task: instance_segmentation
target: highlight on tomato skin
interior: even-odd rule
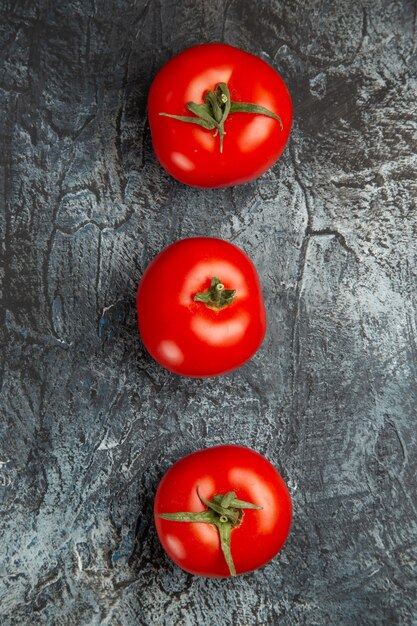
[[[160,365],[177,374],[189,377],[208,377],[222,375],[240,367],[254,356],[261,345],[266,331],[266,315],[260,282],[255,266],[242,249],[222,239],[205,237],[194,237],[175,242],[159,253],[146,269],[138,286],[137,305],[139,331],[145,348]]]
[[[180,53],[163,66],[154,79],[148,96],[148,114],[153,145],[157,157],[163,167],[177,180],[188,185],[205,188],[215,188],[243,184],[255,179],[275,164],[286,146],[292,126],[292,104],[290,95],[283,79],[273,67],[258,57],[235,47],[220,43],[211,43],[194,46]]]
[[[154,500],[154,517],[158,536],[166,553],[179,567],[192,574],[208,577],[226,578],[250,572],[268,563],[283,547],[290,531],[292,516],[292,506],[290,494],[279,472],[264,456],[247,447],[235,445],[221,445],[197,451],[182,458],[171,466],[160,481]]]

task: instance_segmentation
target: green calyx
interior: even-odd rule
[[[198,292],[194,297],[194,301],[204,303],[209,308],[216,310],[220,310],[228,306],[236,299],[235,296],[236,290],[226,289],[220,279],[212,276],[210,287],[203,292]]]
[[[265,107],[256,104],[240,102],[235,102],[231,100],[230,93],[226,83],[219,83],[214,91],[208,90],[204,99],[204,104],[199,104],[192,102],[187,103],[186,107],[195,116],[183,116],[160,112],[159,115],[172,118],[180,121],[197,125],[207,130],[215,130],[214,136],[219,135],[220,141],[220,152],[223,153],[223,144],[225,132],[224,127],[225,122],[229,114],[238,113],[249,113],[267,116],[276,120],[279,122],[281,130],[283,129],[282,121],[280,117]]]
[[[240,525],[243,517],[243,509],[253,509],[260,510],[263,508],[254,504],[237,499],[235,492],[228,492],[224,495],[216,494],[210,501],[200,494],[199,488],[197,485],[197,492],[199,499],[209,508],[205,511],[196,513],[190,512],[179,512],[158,514],[157,516],[168,521],[208,523],[214,525],[218,529],[221,547],[226,562],[231,576],[236,576],[236,571],[231,552],[231,536],[232,530]]]

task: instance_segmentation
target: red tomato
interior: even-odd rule
[[[175,563],[190,573],[210,577],[226,577],[237,574],[241,574],[257,569],[272,559],[282,547],[289,533],[292,515],[292,507],[289,492],[279,473],[266,458],[249,448],[231,445],[224,445],[199,451],[185,457],[173,465],[163,477],[157,489],[154,506],[155,523],[160,540],[166,552]],[[219,526],[230,521],[217,522],[217,526],[209,522],[187,521],[174,521],[175,514],[179,512],[209,518],[213,512],[203,503],[198,494],[208,500],[220,501],[219,496],[232,492],[236,495],[234,502],[252,503],[261,509],[242,508],[237,524],[230,531],[230,551],[235,571],[231,572],[222,551]],[[233,509],[233,502],[226,511]]]
[[[292,123],[292,107],[290,95],[282,78],[272,67],[259,58],[240,49],[223,44],[202,44],[188,49],[172,59],[159,71],[150,89],[148,105],[150,126],[155,152],[162,165],[173,177],[186,184],[199,187],[223,187],[245,183],[260,176],[276,162],[287,143]],[[262,107],[265,112],[242,112],[242,103]],[[187,118],[188,123],[168,116]],[[213,125],[207,117],[207,111],[217,125]]]
[[[137,296],[138,324],[143,343],[151,355],[164,367],[178,374],[191,377],[205,377],[223,374],[239,367],[254,355],[262,342],[266,329],[266,319],[260,284],[254,265],[244,252],[228,242],[213,238],[189,238],[177,242],[164,249],[147,268],[139,285]]]

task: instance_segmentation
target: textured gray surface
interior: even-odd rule
[[[35,2],[2,0],[0,24],[0,180],[1,292],[0,624],[199,626],[417,624],[416,359],[416,3],[404,1],[276,2],[170,0]],[[296,107],[292,138],[280,162],[258,181],[236,189],[200,191],[177,184],[160,168],[153,154],[146,118],[146,97],[152,78],[166,60],[189,45],[214,39],[237,45],[268,60],[287,80]],[[189,235],[217,235],[239,244],[253,258],[261,275],[269,318],[268,338],[252,362],[222,379],[185,380],[164,371],[146,355],[136,332],[134,302],[136,285],[149,260],[165,245]],[[264,569],[233,581],[192,578],[171,564],[159,546],[151,519],[152,499],[158,480],[171,463],[194,449],[223,442],[246,444],[266,455],[283,473],[294,498],[294,528],[284,551]]]

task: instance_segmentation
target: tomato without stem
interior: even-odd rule
[[[199,187],[222,187],[245,183],[258,177],[274,164],[281,154],[288,140],[292,122],[292,106],[290,96],[283,80],[273,68],[261,59],[240,49],[223,44],[204,44],[187,49],[167,63],[158,73],[151,86],[148,103],[148,113],[153,143],[156,154],[162,165],[173,177],[186,184]]]
[[[272,559],[282,547],[289,533],[292,515],[291,499],[287,488],[279,473],[266,458],[249,448],[231,445],[223,445],[199,451],[185,457],[173,465],[163,477],[157,489],[154,506],[155,523],[160,540],[169,557],[179,566],[190,573],[210,577],[227,577],[253,571]],[[230,494],[227,501],[223,501],[223,511],[217,514],[202,499],[219,507],[225,494]],[[223,545],[222,534],[229,545],[229,562]],[[186,521],[194,518],[208,521]],[[223,526],[229,526],[228,531],[223,531]],[[258,508],[242,506],[249,504]],[[237,520],[233,517],[237,510]]]
[[[199,237],[181,240],[164,249],[147,268],[138,287],[137,304],[139,330],[144,344],[151,355],[164,367],[178,374],[191,377],[206,377],[220,375],[239,367],[254,355],[262,342],[266,329],[266,318],[261,289],[256,269],[247,255],[237,247],[223,240]]]

